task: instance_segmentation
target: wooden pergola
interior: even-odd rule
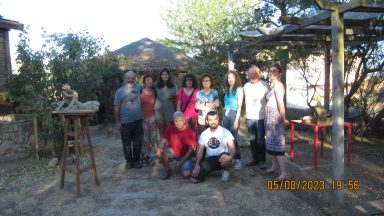
[[[324,49],[325,65],[324,63],[325,79],[325,84],[324,105],[329,111],[330,89],[330,59],[332,59],[332,90],[333,94],[332,101],[332,143],[333,147],[332,174],[333,180],[344,180],[344,75],[344,47],[380,41],[384,40],[384,3],[378,4],[369,4],[364,0],[351,0],[350,2],[342,4],[329,2],[322,0],[316,0],[315,3],[322,11],[307,19],[302,19],[294,17],[281,17],[284,21],[284,25],[274,28],[266,28],[260,27],[253,31],[239,33],[243,40],[232,43],[228,47],[228,64],[230,70],[234,67],[232,51],[245,48],[262,49],[288,49],[293,47],[314,48]],[[336,203],[341,204],[344,202],[344,191],[337,191],[336,189],[334,196]],[[330,48],[333,52],[330,56]]]

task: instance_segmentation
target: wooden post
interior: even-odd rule
[[[228,50],[228,70],[232,70],[234,69],[233,54],[231,50]]]
[[[33,114],[33,126],[34,136],[35,152],[35,156],[36,160],[39,160],[39,148],[38,137],[37,120],[36,114]]]
[[[281,77],[281,81],[284,85],[286,89],[285,91],[284,98],[284,103],[286,110],[287,108],[287,103],[288,87],[286,81],[287,66],[289,61],[289,53],[287,49],[282,49],[284,50],[280,50],[279,55],[280,64],[283,70],[282,76]],[[287,111],[286,112],[287,114]]]
[[[326,45],[324,49],[324,102],[323,100],[324,107],[327,111],[328,114],[330,111],[330,68],[331,63],[329,62],[331,61],[330,54],[330,49],[328,45]],[[331,140],[329,134],[329,128],[326,128],[325,131],[326,142],[331,142]]]
[[[344,34],[344,26],[343,21],[342,14],[340,14],[338,9],[332,11],[331,17],[332,53],[332,88],[333,92],[332,125],[332,141],[333,149],[332,172],[333,180],[344,180]],[[337,205],[342,205],[344,202],[344,190],[334,190],[334,195],[333,197]]]
[[[330,111],[329,107],[330,101],[330,50],[328,46],[326,46],[324,50],[324,103],[324,107],[327,111],[328,112]]]

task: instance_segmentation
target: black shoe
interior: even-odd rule
[[[262,169],[266,169],[267,168],[265,162],[261,161],[259,164],[259,168]]]
[[[254,160],[251,161],[245,164],[245,166],[250,167],[251,166],[255,166],[259,164],[260,163]]]
[[[155,162],[151,159],[153,158],[148,157],[147,156],[146,161],[147,166],[153,165],[154,163]]]
[[[167,169],[169,170],[166,170],[164,176],[160,179],[164,180],[168,179],[172,174],[172,170],[171,169]]]
[[[130,169],[134,167],[134,165],[132,163],[128,162],[127,162],[125,166],[125,169]]]
[[[137,169],[141,169],[142,168],[142,164],[139,162],[135,162],[133,167]]]

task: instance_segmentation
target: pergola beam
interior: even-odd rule
[[[321,0],[315,0],[315,4],[323,10],[327,10],[334,11],[336,10],[341,14],[345,12],[354,10],[354,9],[367,6],[366,1],[364,0],[351,0],[350,2],[341,4],[342,3],[327,2],[329,1]]]
[[[363,26],[361,27],[368,26],[366,25],[384,26],[384,20],[374,19],[368,20],[364,20],[352,19],[344,18],[344,24],[346,27],[355,26]],[[307,19],[302,19],[295,17],[282,17],[281,19],[283,20],[284,24],[303,25],[306,20]],[[327,26],[331,25],[331,20],[325,19],[327,20],[321,20],[314,24],[319,26],[324,25],[322,26]]]

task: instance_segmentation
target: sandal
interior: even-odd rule
[[[195,184],[200,182],[201,181],[195,178],[191,177],[190,179],[191,183]]]
[[[284,181],[289,180],[289,176],[288,175],[286,176],[285,177],[276,179],[278,181]]]
[[[275,171],[277,170],[271,170],[269,171],[265,171],[260,173],[265,176],[269,176],[275,174]]]
[[[160,179],[164,180],[167,180],[172,174],[172,170],[170,169],[168,169],[165,173],[165,175]]]

